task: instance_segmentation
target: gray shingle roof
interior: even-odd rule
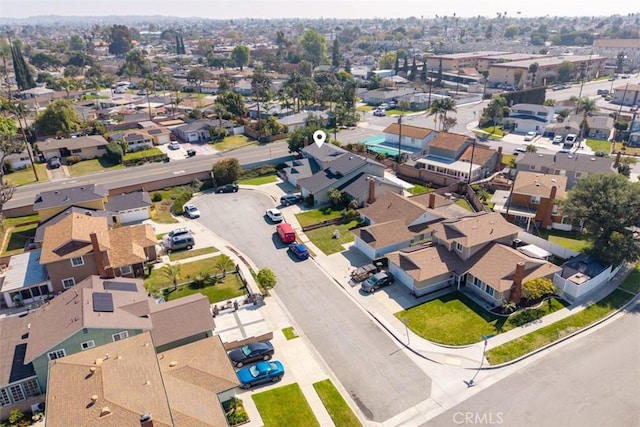
[[[301,180],[300,185],[312,193],[319,191],[328,187],[333,184],[337,184],[339,180],[347,176],[351,173],[363,167],[367,164],[367,160],[355,155],[343,154],[329,164],[329,167],[317,173],[310,177]]]
[[[43,209],[61,206],[71,206],[80,203],[101,199],[108,194],[108,190],[100,184],[85,184],[85,185],[42,192],[36,195],[33,208],[36,212]]]
[[[132,209],[151,206],[152,203],[150,199],[149,194],[145,191],[135,192],[112,196],[110,196],[108,201],[105,206],[107,210],[114,212],[119,212]]]

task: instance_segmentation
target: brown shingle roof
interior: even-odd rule
[[[406,225],[410,224],[422,215],[425,211],[425,207],[409,198],[391,192],[387,192],[375,202],[369,206],[359,210],[360,213],[376,223],[380,223],[387,222],[398,219],[403,219]]]
[[[95,217],[71,212],[68,216],[58,222],[47,227],[44,232],[41,259],[41,264],[47,264],[62,260],[85,255],[92,252],[92,248],[89,237],[90,233],[102,230],[107,230],[108,225],[106,217]]]
[[[439,132],[433,140],[429,143],[429,147],[445,149],[452,151],[457,151],[461,146],[467,142],[472,142],[471,138],[465,135],[458,134],[454,133],[444,132]]]
[[[513,186],[513,193],[526,195],[537,196],[544,198],[549,198],[553,186],[557,186],[556,193],[556,199],[566,199],[566,193],[567,177],[559,175],[552,175],[523,171],[519,171],[516,176]]]
[[[469,248],[482,243],[488,243],[517,233],[522,229],[512,224],[508,223],[500,213],[494,212],[489,213],[481,213],[458,219],[435,224],[432,227],[437,238],[447,242],[454,242],[459,243],[463,246]]]
[[[435,131],[431,129],[420,127],[410,125],[402,124],[401,132],[403,137],[407,137],[421,140],[425,138]],[[396,123],[392,123],[384,129],[383,132],[395,135],[399,135],[400,131],[400,125]]]
[[[471,146],[467,147],[457,160],[470,162],[473,157],[473,163],[477,165],[484,165],[488,163],[491,158],[497,154],[497,152],[489,148],[483,147],[476,144],[475,149]]]
[[[144,249],[156,245],[157,243],[156,237],[152,226],[148,224],[140,224],[131,226],[117,228],[108,230],[104,230],[96,234],[101,251],[107,251],[108,264],[112,267],[116,268],[144,262],[148,259]]]
[[[410,240],[414,237],[414,233],[410,232],[402,219],[401,219],[376,224],[354,230],[353,234],[359,237],[370,246],[374,248],[380,248],[385,247],[394,243],[403,241]]]
[[[215,326],[210,310],[210,306],[208,298],[200,293],[188,296],[160,304],[151,305],[151,312],[149,316],[153,324],[152,335],[154,343],[157,347],[188,337],[204,332],[209,332],[213,330]]]
[[[402,269],[412,278],[419,283],[430,278],[439,276],[448,272],[456,272],[465,264],[458,256],[441,245],[438,245],[410,252],[405,252],[399,251],[390,253],[386,255],[389,261]]]

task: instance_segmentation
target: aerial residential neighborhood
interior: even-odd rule
[[[500,13],[469,4],[463,14],[444,4],[426,12],[413,2],[330,5],[258,2],[226,8],[218,4],[113,3],[108,10],[78,2],[8,1],[0,19],[0,212],[0,426],[296,426],[634,426],[638,425],[640,272],[640,17],[621,3],[602,9],[551,12],[552,5],[496,5]]]

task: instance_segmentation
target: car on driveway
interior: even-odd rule
[[[391,273],[386,272],[382,271],[382,272],[377,273],[362,282],[361,286],[361,290],[365,292],[371,293],[380,288],[387,285],[392,284],[395,280]]]
[[[51,169],[57,169],[61,167],[60,157],[53,157],[49,159],[48,158],[47,164],[50,170]]]
[[[290,244],[288,248],[296,257],[297,258],[301,260],[308,259],[309,257],[309,252],[305,245],[296,241],[295,241]]]
[[[576,143],[578,138],[576,134],[568,134],[565,139],[564,141],[564,145],[572,145]]]
[[[186,152],[188,157],[192,157],[196,155],[196,151],[193,149],[190,149],[186,150]]]
[[[527,132],[524,138],[524,141],[533,141],[533,140],[537,135],[538,134],[534,131],[529,131],[531,132]]]
[[[303,198],[301,194],[286,194],[280,197],[280,203],[284,206],[295,204],[300,202],[304,199]]]
[[[262,361],[250,366],[242,368],[236,372],[241,388],[248,389],[253,386],[270,382],[277,382],[281,380],[284,374],[284,367],[280,361]]]
[[[523,153],[527,152],[527,151],[526,147],[516,147],[514,150],[514,155],[518,155],[518,153]]]
[[[176,150],[180,149],[180,144],[176,141],[172,141],[168,144],[168,148],[172,150]]]
[[[195,205],[191,204],[185,204],[183,208],[185,217],[192,218],[192,219],[201,217],[200,216],[200,212],[198,208]]]
[[[381,109],[377,109],[373,111],[373,115],[375,116],[382,117],[386,116],[386,111]]]
[[[266,211],[266,214],[269,219],[273,222],[280,222],[284,219],[280,210],[275,208],[271,208]]]
[[[557,144],[562,143],[562,142],[564,138],[562,135],[555,135],[552,141],[553,144]]]
[[[227,184],[223,186],[221,186],[216,188],[215,193],[229,193],[236,192],[240,189],[239,188],[237,184]]]
[[[253,342],[232,350],[228,354],[229,358],[235,367],[239,368],[249,363],[261,360],[266,361],[270,360],[274,353],[274,346],[268,341],[264,341],[260,342]]]

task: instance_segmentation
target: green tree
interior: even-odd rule
[[[127,26],[123,25],[113,25],[108,31],[109,39],[110,43],[108,48],[109,52],[114,55],[121,56],[125,55],[128,51],[132,49],[132,35],[130,30]]]
[[[537,74],[539,68],[539,64],[536,62],[535,62],[531,64],[530,63],[528,71],[531,76],[531,86],[534,87],[535,87],[536,74]]]
[[[341,61],[340,44],[338,38],[336,38],[333,43],[332,50],[332,66],[336,68],[340,66]]]
[[[130,80],[132,76],[143,77],[150,73],[152,68],[151,64],[142,50],[138,49],[133,49],[126,53],[124,62],[118,71],[118,75],[126,75]]]
[[[20,90],[27,90],[36,86],[31,68],[29,66],[25,61],[20,47],[22,43],[19,39],[10,44],[16,82]]]
[[[236,182],[240,177],[242,173],[242,169],[239,162],[236,158],[227,158],[229,159],[224,159],[217,162],[213,165],[212,169],[215,179],[215,185],[219,186]]]
[[[344,197],[341,191],[336,188],[330,188],[328,191],[327,195],[331,205],[336,208],[342,207],[344,201]]]
[[[35,67],[41,70],[49,70],[54,71],[59,69],[63,65],[62,60],[55,56],[44,52],[39,52],[34,54],[29,58],[29,62]]]
[[[578,100],[576,104],[577,108],[576,109],[578,113],[583,112],[583,117],[581,123],[581,130],[580,139],[583,139],[587,129],[588,125],[587,121],[587,117],[592,113],[597,111],[598,109],[596,102],[596,100],[589,97],[583,97]]]
[[[274,272],[268,268],[262,268],[257,272],[256,280],[260,287],[264,289],[272,289],[276,284],[276,276]]]
[[[14,121],[13,120],[5,117],[0,117],[0,187],[4,188],[5,186],[4,180],[5,160],[7,156],[20,153],[25,149],[25,143],[16,138],[16,128],[15,123],[9,123]],[[0,197],[2,196],[2,192],[0,190]]]
[[[624,51],[622,51],[617,54],[616,59],[616,68],[615,72],[619,74],[623,73],[624,69],[624,63],[626,56]]]
[[[523,294],[525,298],[532,300],[536,300],[548,296],[555,295],[556,289],[551,280],[547,278],[538,278],[525,282],[522,286]]]
[[[86,45],[85,41],[82,37],[82,36],[75,34],[70,37],[69,42],[69,50],[74,51],[85,51],[86,49]]]
[[[487,118],[491,121],[493,125],[493,129],[492,133],[494,133],[497,125],[501,122],[503,117],[504,117],[510,113],[510,109],[508,106],[507,100],[502,96],[495,96],[483,111],[483,117]]]
[[[505,28],[504,33],[504,37],[508,39],[512,39],[517,35],[519,34],[519,28],[514,25],[510,25]]]
[[[537,152],[537,148],[538,149],[536,145],[532,143],[533,144],[528,144],[525,148],[526,152],[530,152],[534,153]]]
[[[628,227],[640,227],[640,184],[631,182],[624,176],[617,174],[594,174],[580,180],[569,192],[567,199],[563,206],[563,213],[570,218],[583,221],[584,229],[591,243],[590,252],[602,260],[616,265],[624,261],[636,261],[640,256],[640,240],[634,238]]]
[[[557,75],[558,81],[562,83],[570,81],[572,77],[574,67],[572,63],[568,61],[563,61],[558,67],[558,73]]]
[[[431,115],[437,115],[439,119],[442,129],[444,129],[444,125],[446,121],[448,112],[456,112],[456,103],[454,99],[449,97],[445,97],[434,100],[429,107],[428,114]]]
[[[300,46],[302,50],[302,58],[311,62],[314,67],[323,64],[327,63],[326,52],[326,41],[323,35],[314,29],[308,29],[303,35],[300,40]]]
[[[288,140],[288,147],[290,153],[301,153],[305,145],[305,138],[308,143],[313,143],[313,133],[317,130],[321,130],[321,128],[318,124],[314,123],[308,123],[307,126],[303,127],[296,128],[293,132],[290,133]]]
[[[637,159],[633,157],[626,156],[622,156],[619,162],[617,167],[618,173],[628,178],[630,177],[631,169],[633,165],[637,163]],[[605,153],[604,157],[608,154]]]
[[[250,51],[248,47],[244,45],[238,45],[234,47],[231,53],[231,58],[232,62],[235,66],[240,68],[240,70],[243,70],[243,67],[249,64],[250,60]]]
[[[215,102],[223,105],[227,111],[231,114],[236,117],[242,117],[246,116],[247,112],[247,108],[243,97],[239,94],[231,91],[227,91],[222,93],[218,95]]]
[[[208,81],[212,78],[211,73],[203,67],[195,67],[190,70],[187,74],[187,81],[192,84],[196,86],[198,92],[201,93],[202,88],[202,84]]]
[[[61,99],[53,102],[48,105],[44,112],[37,116],[33,126],[40,135],[47,135],[68,134],[79,130],[83,128],[84,124],[74,107],[73,102],[67,99]]]
[[[178,263],[171,264],[165,264],[159,271],[160,275],[166,278],[171,281],[174,290],[176,289],[179,281],[181,277],[181,265]]]
[[[215,270],[225,276],[227,272],[233,271],[236,266],[235,262],[226,254],[222,254],[217,257],[216,265],[215,266]]]

